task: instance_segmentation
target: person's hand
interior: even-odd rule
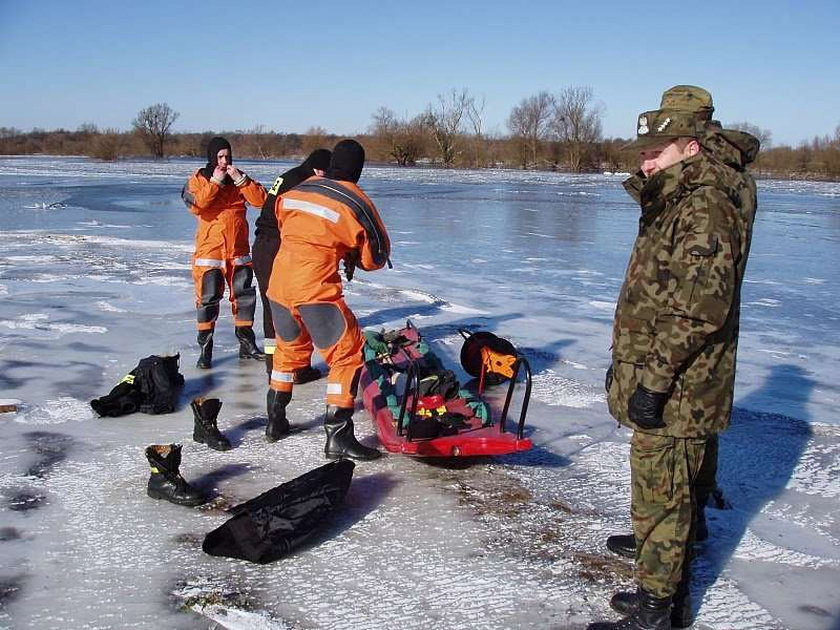
[[[214,170],[213,174],[213,178],[219,182],[223,182],[225,177],[227,173],[226,169],[222,168],[217,165]]]
[[[243,173],[236,168],[236,167],[232,165],[227,165],[227,175],[229,175],[234,182],[238,181],[243,177]]]
[[[648,429],[663,428],[666,426],[662,416],[664,407],[668,399],[668,393],[654,392],[647,389],[639,384],[630,399],[628,405],[628,416],[630,420],[643,429]]]
[[[344,269],[345,276],[348,282],[352,280],[354,275],[359,258],[358,252],[355,250],[349,250],[343,259]]]

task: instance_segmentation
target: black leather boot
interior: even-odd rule
[[[606,545],[609,550],[624,557],[634,559],[636,554],[636,542],[633,533],[629,534],[614,535],[607,538]]]
[[[690,627],[694,620],[691,597],[688,589],[680,587],[672,599],[670,617],[671,623],[671,627],[681,629]],[[615,594],[610,601],[610,607],[617,612],[623,615],[630,615],[634,613],[639,605],[639,591],[634,592],[620,592]]]
[[[354,427],[352,419],[353,409],[328,406],[324,423],[327,438],[325,448],[325,454],[328,459],[335,459],[348,458],[363,461],[372,460],[381,456],[381,452],[374,448],[367,447],[359,443],[354,434]]]
[[[269,388],[267,395],[267,412],[268,422],[266,426],[265,437],[267,442],[272,443],[277,441],[290,433],[290,425],[286,415],[286,408],[291,399],[291,392],[282,392]]]
[[[219,430],[217,426],[217,418],[223,402],[216,398],[205,399],[197,398],[191,401],[191,405],[194,415],[194,427],[193,438],[196,442],[205,444],[212,449],[220,451],[226,451],[232,448],[231,443]]]
[[[195,366],[201,369],[210,369],[212,361],[213,339],[214,330],[203,330],[198,332],[197,340],[200,347],[200,356]]]
[[[237,326],[235,329],[235,334],[240,343],[239,358],[247,358],[264,361],[266,355],[260,350],[256,344],[256,339],[252,327],[248,326]]]
[[[636,595],[638,604],[628,616],[616,622],[598,622],[587,625],[587,630],[670,630],[672,626],[670,620],[672,597],[657,598],[640,588]]]
[[[154,499],[164,499],[178,505],[193,506],[201,505],[207,501],[207,497],[200,491],[190,486],[180,474],[179,469],[181,461],[181,445],[171,444],[169,445],[151,445],[145,449],[145,453],[151,467],[151,474],[147,486],[147,495]]]

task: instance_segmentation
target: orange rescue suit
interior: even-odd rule
[[[260,209],[267,196],[265,189],[257,182],[246,176],[238,186],[231,183],[221,185],[205,176],[199,168],[188,180],[182,195],[189,211],[197,216],[198,222],[193,259],[193,274],[199,330],[210,330],[214,327],[225,282],[228,286],[235,326],[252,326],[255,308],[255,291],[252,285],[253,273],[251,266],[248,226],[245,203]]]
[[[277,199],[275,208],[282,239],[272,270],[268,292],[277,339],[277,345],[271,377],[271,388],[279,391],[292,392],[295,370],[308,366],[314,342],[328,365],[327,404],[347,408],[354,406],[359,371],[363,363],[363,336],[355,316],[344,301],[342,282],[339,273],[339,263],[344,259],[367,271],[383,268],[390,256],[390,239],[374,204],[355,183],[314,176]]]

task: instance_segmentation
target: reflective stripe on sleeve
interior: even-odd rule
[[[296,199],[283,199],[283,210],[298,210],[326,219],[333,223],[338,223],[340,217],[339,213],[324,206],[310,202]]]
[[[342,395],[342,383],[328,383],[327,386],[326,392],[329,396],[331,394],[336,395]]]

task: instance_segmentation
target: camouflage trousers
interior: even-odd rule
[[[630,453],[632,494],[631,515],[637,545],[636,570],[639,586],[655,597],[668,597],[675,593],[681,580],[684,566],[689,560],[689,551],[693,536],[695,504],[693,491],[703,460],[707,444],[707,438],[677,438],[634,431]]]

